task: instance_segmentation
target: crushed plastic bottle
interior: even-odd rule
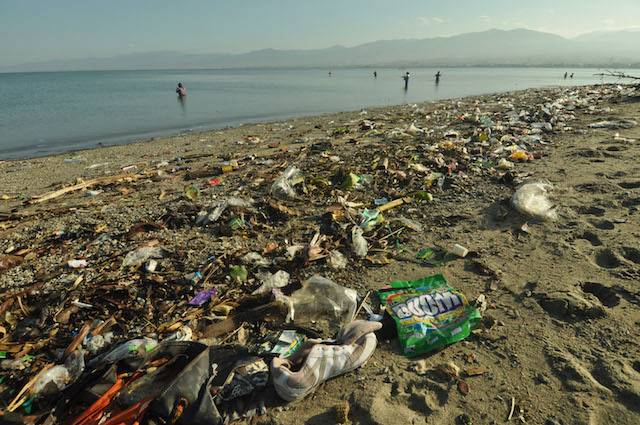
[[[339,327],[352,321],[357,307],[357,292],[352,289],[343,287],[328,279],[318,275],[314,275],[302,283],[302,288],[294,292],[288,297],[290,310],[289,316],[296,325],[304,326],[316,321],[326,321],[329,327]]]
[[[293,187],[302,181],[300,170],[296,166],[291,166],[286,169],[282,175],[275,180],[271,187],[271,193],[275,196],[283,198],[296,198],[296,193]]]
[[[148,352],[154,349],[158,343],[155,339],[146,337],[142,338],[130,340],[120,344],[104,354],[91,359],[87,365],[91,367],[98,364],[111,364],[116,363],[122,360],[143,357]]]

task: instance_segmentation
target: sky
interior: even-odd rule
[[[0,0],[0,66],[59,59],[106,57],[122,54],[156,51],[180,51],[192,53],[237,53],[266,48],[293,49],[321,48],[336,45],[350,46],[383,39],[424,38],[495,29],[525,28],[549,32],[571,37],[587,32],[637,28],[640,23],[640,0],[321,0],[4,0]]]

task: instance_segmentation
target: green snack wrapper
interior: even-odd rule
[[[450,286],[442,274],[438,274],[414,281],[395,281],[377,292],[380,301],[396,322],[399,338],[404,354],[409,357],[420,355],[454,343],[464,339],[479,322],[481,318],[479,311],[469,303],[465,295]]]

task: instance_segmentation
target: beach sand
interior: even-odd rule
[[[213,262],[220,268],[210,279],[224,298],[235,299],[257,287],[251,267],[247,283],[235,284],[226,278],[228,268],[248,252],[264,252],[269,243],[276,243],[280,254],[289,246],[308,243],[320,228],[328,235],[321,248],[341,250],[348,258],[346,270],[331,269],[325,260],[277,263],[291,273],[293,284],[317,273],[364,294],[395,280],[411,280],[440,272],[472,301],[484,293],[487,301],[482,328],[465,340],[415,360],[402,356],[397,339],[381,340],[372,358],[361,369],[327,382],[304,400],[292,403],[272,401],[261,424],[335,424],[334,407],[347,399],[351,423],[408,424],[493,424],[510,422],[538,424],[640,424],[640,164],[640,128],[589,128],[589,124],[605,120],[640,120],[639,101],[614,86],[542,89],[336,114],[244,126],[0,164],[0,215],[0,252],[22,255],[22,264],[1,273],[4,326],[13,342],[47,341],[31,350],[36,359],[31,369],[3,374],[3,404],[46,362],[55,362],[56,350],[65,348],[84,321],[116,317],[114,332],[119,340],[159,331],[158,326],[180,319],[197,333],[209,322],[207,307],[196,309],[185,304],[197,290],[174,281]],[[544,106],[572,96],[589,102],[577,104],[551,132],[540,133],[544,143],[532,142],[529,150],[537,159],[517,164],[506,174],[493,166],[509,152],[496,152],[496,142],[442,145],[447,130],[457,130],[453,141],[469,138],[480,125],[476,117],[492,117],[494,138],[513,134],[521,141]],[[388,211],[381,228],[367,235],[371,251],[368,259],[358,259],[350,252],[348,207],[340,213],[336,223],[326,223],[340,197],[373,209],[375,199],[415,196],[417,189],[432,192],[433,201],[415,201]],[[552,200],[557,206],[557,221],[538,221],[516,213],[508,204],[517,184],[529,178],[547,180],[553,185]],[[194,224],[198,214],[228,195],[255,199],[260,213],[238,213],[247,225],[239,230]],[[126,253],[151,240],[171,251],[154,277],[120,268]],[[269,187],[289,164],[299,166],[306,182],[296,187],[297,199],[282,201],[268,196]],[[467,247],[473,254],[435,268],[416,261],[415,254],[423,247],[451,248],[456,243]],[[27,204],[35,196],[97,178],[128,174],[118,181],[72,192],[41,203]],[[351,191],[329,183],[347,172],[371,176],[371,182]],[[437,365],[450,362],[459,366],[467,386],[437,376]],[[52,318],[76,299],[94,306],[73,310],[65,322]],[[442,188],[423,184],[431,170],[445,172],[450,169]],[[507,111],[527,111],[532,119],[517,126],[507,124]],[[246,324],[240,342],[260,336],[267,324]],[[16,325],[25,317],[38,317],[37,331],[18,331]],[[161,226],[131,237],[132,225],[161,222]],[[64,267],[69,259],[87,259],[89,267],[75,270]],[[217,177],[216,169],[226,161],[237,161],[238,167]],[[185,197],[185,186],[196,185],[201,193],[195,202]],[[420,231],[398,225],[400,217],[418,222]],[[6,305],[18,293],[22,302]],[[412,123],[422,131],[406,133]],[[410,165],[425,164],[428,172]]]

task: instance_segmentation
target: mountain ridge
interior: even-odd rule
[[[339,45],[317,49],[279,49],[269,48],[234,54],[228,53],[199,54],[167,51],[134,53],[114,56],[37,62],[11,66],[0,67],[1,72],[140,69],[247,68],[325,68],[389,66],[403,67],[410,66],[625,66],[640,65],[640,31],[591,32],[571,39],[555,34],[526,29],[492,30],[464,33],[451,36],[416,39],[377,40],[350,47]]]

